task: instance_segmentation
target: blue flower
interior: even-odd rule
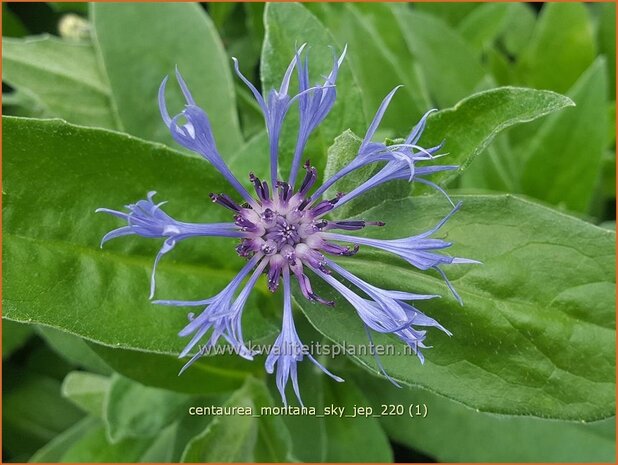
[[[253,93],[263,112],[269,140],[271,169],[269,182],[249,174],[256,196],[251,195],[232,173],[217,150],[208,116],[196,103],[177,69],[176,78],[186,100],[184,110],[173,117],[168,114],[165,97],[167,77],[162,82],[159,93],[159,106],[163,120],[178,143],[202,156],[220,172],[242,200],[238,202],[226,194],[211,194],[212,201],[231,211],[233,223],[197,224],[180,222],[167,215],[152,199],[154,193],[149,193],[147,199],[128,206],[128,213],[105,209],[96,210],[121,218],[127,224],[105,235],[102,241],[130,234],[163,239],[163,244],[155,259],[151,280],[151,299],[155,290],[155,270],[160,258],[182,240],[196,236],[215,236],[237,238],[236,252],[248,261],[235,278],[216,295],[200,301],[156,300],[161,305],[202,307],[200,315],[189,314],[189,323],[178,333],[182,337],[192,337],[179,357],[192,355],[181,373],[223,339],[242,357],[252,361],[254,354],[244,341],[241,322],[246,301],[261,275],[265,274],[269,290],[275,292],[283,284],[283,310],[281,330],[266,359],[266,372],[276,372],[276,381],[283,403],[287,406],[286,385],[291,381],[294,392],[302,405],[296,365],[306,357],[324,372],[337,381],[344,381],[328,371],[304,346],[296,330],[292,312],[291,282],[294,277],[303,296],[310,301],[333,307],[336,303],[314,293],[310,276],[317,277],[328,284],[353,306],[365,327],[372,348],[372,332],[391,334],[410,347],[422,362],[428,328],[432,327],[451,335],[449,331],[416,307],[417,302],[440,297],[379,288],[361,279],[328,257],[353,256],[364,245],[395,254],[419,270],[433,269],[440,273],[457,300],[462,301],[441,268],[446,265],[478,262],[439,253],[452,244],[441,239],[431,238],[459,208],[459,204],[431,230],[405,238],[384,240],[334,232],[338,230],[351,232],[370,227],[384,227],[384,222],[359,219],[329,220],[324,216],[358,196],[388,181],[401,179],[428,184],[446,195],[441,188],[425,178],[433,173],[456,169],[456,166],[434,164],[442,145],[423,149],[419,142],[431,110],[425,114],[401,143],[387,145],[372,140],[385,112],[397,89],[387,95],[376,113],[353,160],[312,192],[318,176],[317,170],[307,161],[302,165],[306,173],[299,184],[297,178],[307,140],[335,105],[337,77],[345,55],[334,56],[332,69],[322,82],[310,87],[308,56],[302,57],[304,45],[298,49],[284,75],[280,87],[263,96],[239,70],[238,62],[234,59],[235,71]],[[279,137],[285,117],[296,101],[299,109],[299,128],[289,179],[285,181],[278,178]],[[322,194],[337,181],[354,171],[369,164],[383,164],[377,172],[350,192],[330,199],[321,199]],[[290,81],[297,68],[298,92],[290,96]],[[376,355],[377,364],[384,376],[397,384],[386,372]]]

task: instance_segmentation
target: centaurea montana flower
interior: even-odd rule
[[[291,288],[294,277],[305,299],[330,307],[336,304],[314,293],[309,275],[313,274],[331,286],[354,307],[365,327],[371,344],[371,331],[392,334],[413,349],[422,363],[427,328],[434,327],[450,335],[448,331],[435,320],[422,313],[413,303],[439,296],[381,289],[366,282],[328,257],[353,256],[362,244],[395,254],[421,270],[434,269],[440,273],[459,302],[462,302],[440,267],[449,264],[478,262],[437,253],[452,244],[443,240],[430,238],[459,208],[459,204],[431,230],[405,238],[389,240],[379,240],[348,234],[369,227],[383,227],[383,222],[360,219],[330,220],[326,215],[365,192],[391,180],[403,179],[430,185],[444,193],[441,188],[424,177],[458,167],[432,164],[443,144],[425,149],[418,144],[431,110],[425,114],[402,143],[387,145],[372,140],[397,87],[386,96],[375,115],[353,160],[312,192],[318,176],[317,170],[301,158],[310,135],[327,116],[335,102],[337,76],[345,55],[334,57],[332,70],[321,82],[310,88],[308,58],[302,59],[303,45],[296,53],[285,73],[280,88],[271,90],[265,98],[240,72],[238,62],[234,59],[235,70],[254,95],[263,111],[270,144],[271,183],[249,174],[256,196],[252,196],[233,174],[218,152],[207,114],[196,103],[178,70],[175,75],[186,101],[184,109],[172,118],[169,114],[165,102],[166,76],[159,89],[159,106],[163,120],[178,143],[204,157],[234,188],[242,203],[225,194],[211,194],[212,201],[231,211],[234,222],[214,224],[197,224],[180,222],[167,215],[153,200],[153,191],[146,198],[128,206],[128,213],[105,209],[98,210],[121,218],[127,224],[103,236],[102,244],[110,239],[130,234],[165,239],[153,265],[150,299],[154,296],[156,267],[161,257],[183,239],[198,236],[217,236],[240,239],[235,251],[247,261],[237,276],[217,295],[200,301],[159,300],[154,302],[163,305],[204,307],[199,315],[189,314],[189,322],[178,334],[184,337],[193,336],[179,357],[194,353],[181,371],[185,370],[222,338],[241,356],[250,360],[255,356],[244,341],[241,321],[245,304],[259,277],[266,273],[268,289],[274,293],[283,284],[283,305],[282,328],[265,363],[267,373],[276,372],[276,381],[283,403],[287,405],[285,389],[290,379],[298,400],[302,403],[297,376],[297,363],[306,357],[336,381],[344,381],[330,372],[305,350],[295,328],[292,312]],[[285,116],[297,100],[299,111],[299,130],[288,182],[278,179],[279,136]],[[364,166],[377,163],[384,164],[379,171],[350,192],[321,200],[322,194],[344,176]],[[290,82],[296,67],[298,80],[298,93],[290,97]],[[300,184],[295,181],[302,165],[305,173]],[[388,375],[376,356],[379,368],[386,377],[396,384]],[[207,337],[208,341],[195,350],[199,343]]]

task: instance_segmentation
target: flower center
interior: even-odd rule
[[[316,169],[305,163],[307,173],[299,189],[295,192],[287,182],[277,181],[276,188],[271,194],[269,184],[251,174],[250,179],[256,190],[257,198],[249,204],[239,205],[225,194],[211,194],[212,200],[233,211],[236,226],[245,234],[236,250],[241,257],[250,258],[259,254],[267,262],[268,288],[274,292],[278,287],[282,272],[286,268],[298,278],[301,283],[301,289],[310,299],[329,303],[314,295],[302,268],[306,267],[328,273],[324,253],[335,255],[353,255],[359,247],[351,248],[327,242],[320,233],[329,229],[362,229],[366,224],[381,225],[383,223],[368,223],[361,221],[329,222],[320,218],[333,209],[340,196],[333,199],[314,202],[308,194],[317,177]]]

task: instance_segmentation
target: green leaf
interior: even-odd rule
[[[421,144],[427,148],[445,141],[443,152],[450,154],[439,162],[441,163],[459,165],[459,170],[431,176],[432,181],[446,184],[464,171],[476,157],[486,149],[497,134],[511,126],[531,121],[574,104],[569,98],[552,92],[510,87],[504,87],[475,94],[463,100],[451,108],[434,113],[428,118],[426,128],[421,139]],[[399,183],[390,183],[353,201],[341,211],[357,213],[386,198],[394,199],[408,197],[410,189],[403,181]],[[327,165],[327,173],[332,174],[355,156],[359,140],[355,135],[348,131],[338,138],[329,150],[329,159]],[[335,190],[346,191],[366,179],[371,170],[368,168],[348,175],[334,186]],[[516,175],[507,171],[507,177]],[[505,166],[510,167],[508,159]]]
[[[365,2],[351,4],[362,17],[363,22],[367,24],[373,34],[377,35],[381,43],[380,48],[385,47],[388,53],[392,55],[398,62],[397,64],[400,69],[407,70],[408,65],[413,59],[411,52],[404,38],[402,29],[398,25],[396,17],[396,11],[390,3]],[[428,105],[427,89],[422,89],[423,109]],[[359,44],[360,47],[367,46],[367,42]],[[375,112],[376,108],[372,108],[371,115]],[[416,64],[412,64],[415,70],[417,68]],[[421,91],[419,88],[413,92]],[[421,98],[421,95],[413,97]]]
[[[151,437],[156,435],[187,407],[190,400],[190,396],[161,389],[144,386],[120,376],[114,376],[111,381],[111,385],[105,400],[104,411],[104,417],[109,440],[114,444],[129,438]]]
[[[284,424],[280,417],[275,415],[261,415],[261,408],[274,405],[267,389],[262,382],[249,378],[243,387],[234,393],[223,406],[245,409],[250,414],[243,414],[239,413],[214,417],[203,432],[193,438],[188,444],[182,456],[181,462],[235,462],[244,461],[273,462],[290,461],[290,439]]]
[[[111,381],[109,377],[97,374],[80,371],[69,372],[62,384],[62,395],[86,412],[96,417],[102,418],[103,413],[104,401],[111,385]]]
[[[610,98],[615,100],[616,76],[616,5],[610,2],[597,4],[600,10],[599,19],[599,25],[597,30],[599,49],[599,53],[604,54],[608,64]]]
[[[370,417],[350,417],[339,418],[335,417],[325,418],[326,436],[328,441],[327,462],[373,462],[384,463],[393,461],[393,457],[389,442],[377,419]],[[344,383],[335,383],[329,378],[323,376],[325,396],[324,403],[328,406],[344,407],[347,415],[353,415],[355,407],[366,407],[369,403],[363,393],[350,378]]]
[[[190,89],[195,100],[209,115],[218,148],[224,154],[231,154],[242,144],[242,138],[237,117],[234,88],[229,62],[215,28],[210,19],[199,4],[187,3],[154,3],[101,4],[93,3],[91,12],[96,36],[96,40],[110,83],[119,116],[126,131],[137,136],[177,146],[160,116],[157,100],[158,89],[164,77],[170,74],[170,81],[167,86],[168,108],[174,115],[182,109],[185,102],[173,75],[175,65],[179,68]]]
[[[29,463],[59,463],[65,453],[75,444],[90,431],[94,429],[99,425],[99,421],[95,418],[91,417],[86,417],[75,424],[55,437],[41,448],[29,459]]]
[[[517,159],[516,152],[513,151],[508,138],[509,132],[505,130],[505,133],[498,134],[494,141],[486,147],[485,151],[476,159],[474,163],[470,164],[460,179],[460,187],[467,189],[481,189],[489,191],[506,192],[516,192],[521,190],[519,182],[519,174],[521,161]]]
[[[222,2],[218,3],[210,3],[208,6],[208,12],[214,24],[218,29],[222,29],[226,23],[230,18],[234,9],[237,5],[231,2]]]
[[[352,379],[348,379],[343,383],[336,383],[316,366],[308,361],[298,364],[298,381],[303,404],[308,407],[314,407],[317,415],[282,415],[283,420],[290,432],[293,454],[299,461],[315,463],[351,461],[360,462],[385,462],[394,460],[387,438],[376,420],[372,417],[360,418],[340,417],[336,415],[323,415],[325,407],[345,407],[345,415],[353,415],[355,406],[367,406],[368,402],[363,393]],[[297,317],[296,327],[302,342],[323,345],[328,343],[310,324],[305,318]],[[319,360],[332,371],[338,373],[343,357],[335,359],[329,358],[325,355]],[[275,398],[280,398],[275,376],[268,378],[270,391]],[[288,387],[289,394],[293,388]]]
[[[521,180],[522,186],[522,193],[574,211],[584,212],[588,210],[597,183],[600,177],[601,161],[605,147],[607,120],[607,80],[606,67],[603,58],[599,58],[579,80],[567,94],[576,103],[577,107],[548,118],[540,128],[534,139],[527,148]]]
[[[523,416],[507,416],[482,413],[426,391],[410,388],[398,389],[387,382],[359,375],[356,379],[372,403],[376,412],[391,411],[392,407],[402,405],[406,411],[405,415],[385,415],[379,419],[392,440],[418,450],[442,462],[494,463],[499,462],[615,462],[615,439],[611,431],[615,431],[615,417],[599,422],[585,424],[542,419]],[[428,412],[425,418],[412,418],[406,414],[409,406],[425,404]],[[610,436],[598,432],[599,428],[610,430]]]
[[[76,127],[61,122],[3,118],[6,141],[3,165],[4,173],[4,277],[14,284],[4,292],[4,316],[8,319],[51,326],[104,345],[164,354],[177,355],[186,342],[176,335],[186,324],[186,309],[156,306],[148,301],[149,278],[154,255],[162,243],[138,237],[113,241],[101,251],[97,243],[106,232],[121,225],[114,217],[93,213],[98,206],[116,208],[144,197],[149,190],[158,189],[161,199],[170,200],[166,212],[182,221],[231,221],[226,211],[211,204],[207,196],[209,190],[224,191],[226,187],[205,161],[127,136],[102,130]],[[242,260],[234,253],[234,241],[206,238],[181,244],[163,260],[158,271],[158,297],[202,299],[220,291],[242,266]],[[274,328],[260,313],[267,303],[258,304],[260,291],[266,292],[261,284],[247,306],[253,310],[245,314],[248,341],[274,334]],[[36,279],[24,280],[34,269],[38,270]]]
[[[386,95],[399,85],[404,85],[392,101],[381,123],[381,127],[399,131],[409,131],[413,123],[426,111],[430,108],[429,98],[421,82],[420,76],[415,72],[413,60],[402,33],[397,25],[396,18],[391,8],[386,5],[342,3],[310,3],[306,6],[318,16],[338,40],[339,48],[347,44],[348,48],[346,58],[359,84],[363,100],[365,114],[372,118]],[[389,23],[389,34],[397,34],[397,40],[405,49],[402,56],[397,56],[387,45],[382,36],[382,31],[369,16],[371,9],[381,8],[378,13],[373,13]],[[342,86],[338,84],[338,91]]]
[[[30,373],[23,374],[17,379],[13,378],[13,385],[3,391],[3,409],[2,414],[3,442],[7,451],[13,455],[25,454],[29,455],[45,444],[57,435],[78,421],[83,416],[78,408],[60,396],[60,382],[49,377]]]
[[[563,93],[569,89],[593,61],[596,54],[592,22],[589,15],[587,6],[581,3],[546,3],[543,8],[531,39],[521,57],[518,63],[519,72],[524,84],[531,87],[548,89]]]
[[[36,329],[38,334],[45,340],[50,348],[69,362],[75,365],[86,369],[93,372],[106,375],[111,374],[111,369],[88,345],[85,341],[76,336],[50,327],[38,326]]]
[[[342,219],[349,217],[365,205],[373,205],[386,197],[391,198],[403,198],[409,196],[410,188],[408,181],[394,181],[376,188],[363,195],[361,199],[352,202],[337,209],[331,216]],[[325,174],[325,179],[329,178],[349,163],[357,154],[362,140],[352,132],[348,130],[336,138],[333,144],[328,149],[328,159]],[[349,192],[377,172],[382,166],[368,165],[354,171],[338,181],[325,192],[324,197],[332,198],[339,192]]]
[[[332,145],[328,148],[327,155],[327,162],[324,174],[324,179],[328,179],[334,175],[354,159],[363,140],[354,134],[351,130],[347,130],[340,135],[336,137]],[[359,183],[368,178],[373,169],[370,165],[359,169],[351,173],[335,183],[332,187],[327,190],[324,197],[333,197],[339,191],[344,192],[348,192],[355,188]]]
[[[2,4],[2,32],[4,37],[21,37],[25,36],[29,33],[26,28],[18,16],[9,9],[6,4]]]
[[[150,439],[127,439],[115,444],[111,444],[106,437],[106,430],[100,423],[89,430],[78,440],[69,447],[63,454],[59,462],[80,463],[99,463],[130,462],[138,462],[151,446],[153,441]]]
[[[487,51],[487,57],[488,65],[491,71],[491,75],[497,85],[502,86],[511,85],[515,79],[513,76],[514,74],[513,65],[506,56],[496,48],[492,48]]]
[[[263,18],[264,17],[265,3],[257,2],[242,3],[247,17],[246,24],[247,28],[252,39],[257,43],[261,45],[263,41],[265,30]]]
[[[456,26],[474,11],[481,4],[472,2],[451,3],[453,4],[438,2],[420,2],[414,4],[414,9],[421,12],[426,13],[437,18],[439,18],[443,21],[452,26]]]
[[[333,60],[333,51],[331,47],[335,45],[336,41],[322,23],[300,3],[267,3],[264,15],[265,27],[265,35],[260,68],[262,87],[267,92],[273,88],[279,88],[285,71],[294,56],[296,46],[306,42],[310,47],[310,81],[314,82],[331,71]],[[335,136],[348,128],[360,133],[366,131],[362,97],[359,88],[359,81],[349,63],[344,63],[340,69],[337,80],[337,101],[326,119],[314,133],[305,152],[310,156],[312,163],[321,173],[326,161],[326,150]],[[288,113],[281,137],[279,164],[285,175],[290,166],[296,141],[298,122],[298,112],[293,110]],[[291,87],[291,93],[295,90]]]
[[[265,133],[264,126],[264,119],[262,111],[251,92],[245,87],[239,83],[235,83],[235,88],[238,101],[239,112],[243,134],[247,140],[243,147],[250,143],[251,138],[255,137],[261,133]],[[237,156],[238,151],[234,151],[226,160],[228,163]],[[247,174],[243,172],[239,179],[245,179]],[[263,153],[255,149],[254,156]],[[266,145],[266,150],[265,157],[268,157],[268,145]],[[242,148],[238,150],[243,151]]]
[[[442,21],[432,16],[411,10],[401,3],[393,6],[396,10],[396,16],[405,39],[416,60],[420,63],[430,92],[438,107],[445,107],[453,104],[473,92],[484,77],[485,73],[474,51],[459,34]],[[458,77],[453,80],[453,73]]]
[[[253,462],[253,450],[256,442],[258,425],[256,420],[250,416],[240,415],[231,415],[214,419],[202,434],[192,439],[188,444],[181,459],[182,463],[207,462]],[[249,398],[241,398],[233,397],[227,405],[236,407],[253,408],[254,406]]]
[[[11,354],[22,347],[28,340],[32,336],[33,330],[32,326],[27,324],[22,324],[8,320],[2,320],[2,356],[3,360],[9,358]]]
[[[437,273],[419,272],[401,260],[370,250],[363,250],[353,258],[341,259],[342,264],[361,277],[382,288],[443,295],[441,299],[419,303],[420,309],[440,322],[453,333],[452,339],[438,331],[430,331],[426,343],[434,347],[425,353],[424,367],[414,356],[401,356],[404,345],[392,337],[375,335],[376,343],[394,344],[400,355],[381,356],[386,372],[404,384],[419,386],[482,411],[575,420],[594,420],[614,415],[615,394],[615,233],[512,196],[463,196],[464,208],[441,229],[440,236],[454,243],[451,255],[479,260],[484,264],[452,266],[445,270],[464,302],[463,308],[458,305]],[[386,221],[387,226],[372,232],[372,237],[383,238],[405,237],[427,231],[449,210],[444,198],[432,196],[384,202],[363,213],[363,217]],[[298,299],[303,311],[320,332],[337,343],[367,345],[367,337],[357,313],[339,297],[336,308],[328,311]],[[356,354],[353,360],[374,373],[378,372],[374,357]],[[315,279],[314,290],[325,298],[336,298],[333,291]]]
[[[604,154],[602,162],[602,177],[601,181],[602,193],[606,198],[611,199],[616,197],[616,152],[608,150]]]
[[[178,421],[172,450],[172,457],[174,462],[180,462],[181,458],[188,443],[195,437],[202,433],[208,425],[215,417],[211,416],[185,415]],[[213,399],[208,398],[208,403],[204,403],[199,405],[223,405],[229,397],[230,394]]]
[[[173,423],[161,431],[153,440],[150,447],[144,452],[140,458],[140,462],[147,463],[168,463],[177,461],[173,456],[173,449],[176,438],[176,434],[178,427],[178,423]]]
[[[615,100],[608,102],[607,115],[607,130],[606,143],[609,148],[615,147],[616,143],[616,104]]]
[[[262,130],[250,139],[236,152],[229,158],[228,165],[240,181],[247,189],[254,188],[250,183],[248,174],[252,172],[258,177],[262,179],[267,179],[270,175],[269,144],[266,130]]]
[[[572,100],[555,92],[513,87],[504,87],[477,93],[464,99],[451,108],[435,113],[429,117],[426,129],[421,139],[423,145],[430,147],[446,140],[443,151],[450,154],[444,158],[445,163],[460,165],[458,170],[442,175],[431,176],[433,181],[438,180],[444,185],[465,170],[474,159],[479,154],[488,146],[496,135],[505,129],[515,125],[528,122],[570,106],[574,105]]]
[[[504,33],[502,37],[502,41],[507,52],[518,57],[521,51],[525,49],[529,42],[534,30],[536,21],[536,15],[532,8],[526,3],[511,3],[507,23],[504,29]]]
[[[68,12],[74,12],[84,14],[86,14],[88,10],[88,2],[49,2],[48,3],[55,11],[63,13]]]
[[[487,48],[506,27],[512,9],[513,3],[488,3],[481,5],[475,9],[458,24],[457,30],[462,37],[472,46],[477,50],[482,51]]]
[[[109,85],[104,74],[99,70],[95,50],[91,44],[73,42],[45,36],[35,38],[15,39],[4,38],[3,43],[3,80],[17,89],[30,93],[44,109],[47,116],[60,117],[77,124],[115,129],[119,127],[112,110]]]

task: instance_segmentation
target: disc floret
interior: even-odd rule
[[[259,255],[267,263],[265,268],[268,279],[268,289],[273,292],[278,289],[283,270],[286,269],[297,278],[302,293],[309,300],[329,305],[335,304],[321,298],[313,292],[309,278],[304,272],[305,268],[317,268],[329,274],[324,253],[337,256],[352,256],[359,250],[358,246],[342,246],[328,241],[323,237],[322,232],[334,229],[357,230],[369,225],[384,226],[384,222],[347,221],[333,222],[322,219],[337,203],[341,194],[332,199],[314,203],[308,195],[317,178],[317,170],[307,161],[304,166],[306,174],[297,192],[286,181],[276,181],[276,189],[271,191],[268,181],[263,181],[252,173],[248,176],[256,191],[256,201],[239,205],[235,203],[226,194],[211,194],[211,200],[233,211],[235,225],[245,234],[236,250],[241,257],[250,258]]]

